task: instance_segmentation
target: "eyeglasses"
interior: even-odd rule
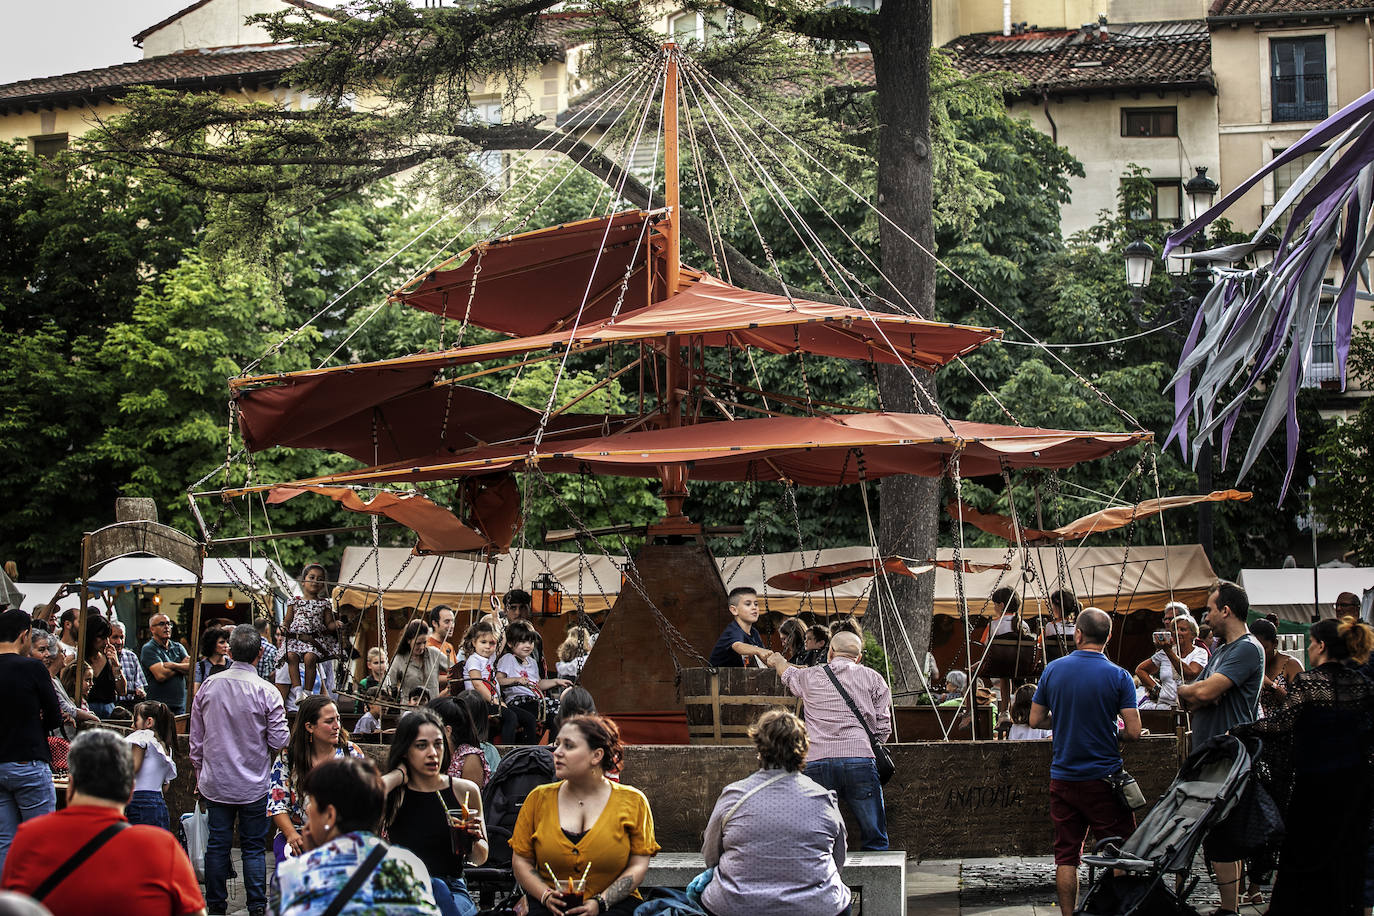
[[[171,626],[171,621],[160,621],[158,622],[154,622],[149,625],[152,627],[156,627]]]

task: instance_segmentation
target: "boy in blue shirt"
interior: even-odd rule
[[[729,592],[728,599],[729,611],[733,619],[726,627],[714,647],[709,658],[709,665],[714,668],[731,667],[763,666],[763,658],[769,653],[763,646],[763,641],[755,626],[760,614],[756,591],[750,587],[736,587]]]

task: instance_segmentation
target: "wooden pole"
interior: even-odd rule
[[[667,60],[663,104],[665,156],[665,202],[669,210],[667,264],[667,295],[670,297],[677,292],[679,283],[681,227],[680,200],[678,102],[678,70],[677,47],[675,43],[669,42],[664,44]]]
[[[84,533],[82,541],[82,566],[80,600],[77,622],[76,665],[76,674],[74,681],[73,701],[77,707],[81,705],[84,693],[84,679],[81,666],[85,660],[86,621],[88,610],[88,590],[90,543],[90,533]]]
[[[203,545],[201,551],[201,562],[196,572],[197,577],[193,602],[191,626],[189,637],[188,653],[192,661],[191,668],[188,673],[187,696],[187,710],[190,711],[196,690],[195,673],[200,635],[201,615],[203,591],[203,573],[206,551]]]
[[[668,42],[663,45],[667,58],[663,103],[665,166],[665,202],[669,209],[667,257],[665,283],[666,299],[679,291],[681,244],[678,103],[678,64],[676,43]],[[667,423],[670,428],[682,425],[682,358],[679,338],[675,335],[668,339],[665,351],[666,375]],[[684,520],[683,505],[686,495],[685,470],[681,464],[663,465],[662,479],[667,519]]]

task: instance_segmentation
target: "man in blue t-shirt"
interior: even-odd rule
[[[1214,585],[1208,595],[1205,621],[1222,643],[1194,682],[1178,687],[1178,700],[1191,714],[1191,748],[1196,749],[1211,738],[1257,719],[1259,697],[1265,672],[1264,649],[1248,630],[1247,621],[1249,602],[1245,591],[1233,583],[1223,580]],[[1212,865],[1219,892],[1222,912],[1238,912],[1241,863],[1237,861],[1217,862],[1204,839],[1204,855]]]
[[[1053,825],[1057,899],[1063,916],[1071,916],[1077,903],[1079,861],[1089,827],[1098,838],[1130,836],[1135,826],[1132,813],[1121,805],[1105,779],[1123,769],[1118,738],[1139,739],[1142,729],[1131,675],[1107,659],[1103,651],[1111,632],[1111,618],[1101,609],[1087,608],[1079,613],[1073,635],[1075,651],[1051,662],[1045,669],[1033,698],[1029,722],[1032,728],[1053,728],[1052,760],[1050,776],[1050,812]],[[1125,730],[1118,734],[1117,716],[1125,722]]]
[[[735,587],[728,595],[728,609],[733,619],[722,632],[709,657],[709,665],[714,668],[731,667],[762,666],[762,659],[770,653],[763,646],[763,641],[755,626],[760,615],[756,591],[749,587]]]

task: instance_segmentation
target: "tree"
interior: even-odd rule
[[[131,99],[131,113],[110,126],[102,144],[103,155],[156,166],[199,189],[232,192],[237,230],[258,233],[277,212],[296,212],[328,195],[356,189],[383,176],[422,166],[436,189],[451,195],[475,187],[473,170],[462,167],[476,150],[526,148],[551,138],[532,123],[479,125],[470,116],[469,86],[496,74],[510,88],[553,52],[542,36],[540,16],[554,0],[510,0],[420,11],[399,0],[373,0],[341,22],[294,13],[263,17],[275,40],[314,44],[321,52],[291,75],[321,101],[308,113],[270,106],[239,106],[214,97],[145,92]],[[793,135],[824,149],[847,147],[836,123],[795,104],[795,94],[771,88],[815,82],[831,50],[864,44],[872,51],[875,71],[875,194],[887,217],[876,226],[885,297],[925,317],[935,316],[935,207],[931,179],[937,143],[949,138],[931,133],[931,8],[928,0],[887,3],[875,12],[811,2],[726,1],[726,5],[752,18],[759,27],[739,30],[718,46],[702,48],[697,62],[753,102],[764,120],[784,120]],[[648,5],[628,0],[597,0],[588,5],[589,72],[623,72],[627,63],[655,53],[662,39],[650,29]],[[938,483],[929,479],[891,478],[880,486],[882,550],[920,558],[935,551]],[[883,366],[877,372],[881,404],[891,411],[922,411],[937,401],[933,378]],[[651,192],[593,149],[560,138],[547,146],[581,160],[591,173],[622,188],[624,198],[642,206]],[[928,578],[898,585],[895,611],[909,617],[918,656],[928,637],[933,584]],[[730,244],[719,246],[735,282],[757,289],[777,289],[778,280]],[[711,249],[712,233],[703,219],[684,216],[684,233],[704,251]],[[990,200],[986,185],[969,183],[971,201]],[[956,146],[952,150],[970,158],[973,148]]]
[[[1374,509],[1369,498],[1374,482],[1374,400],[1365,399],[1353,417],[1335,424],[1323,433],[1316,447],[1322,468],[1314,495],[1315,505],[1327,526],[1350,540],[1356,565],[1374,565]],[[1374,385],[1374,322],[1366,322],[1353,337],[1348,362],[1349,377],[1366,389]]]

